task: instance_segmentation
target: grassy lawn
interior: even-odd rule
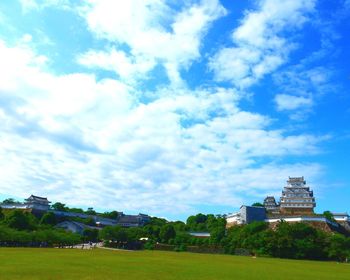
[[[297,279],[303,279],[326,280],[337,279],[350,280],[350,265],[331,262],[300,261],[262,258],[256,258],[221,255],[148,251],[131,252],[127,251],[114,251],[99,249],[94,250],[56,249],[0,248],[0,279],[114,279],[133,280],[150,279],[154,280],[179,279],[198,279],[202,280],[213,279],[267,280],[278,279],[288,280]]]

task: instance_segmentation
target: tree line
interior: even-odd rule
[[[82,236],[54,227],[57,223],[57,220],[53,213],[50,212],[46,213],[39,219],[35,216],[32,213],[20,210],[15,210],[3,211],[0,207],[0,246],[31,246],[40,247],[63,246],[78,244],[82,241]]]
[[[246,254],[258,256],[298,259],[329,260],[346,261],[350,258],[350,238],[338,233],[329,233],[313,227],[306,223],[289,223],[281,221],[272,229],[267,222],[256,222],[246,225],[239,225],[226,229],[226,221],[224,217],[211,215],[197,214],[199,215],[190,216],[185,223],[180,221],[174,222],[169,222],[163,219],[156,218],[152,218],[150,223],[140,228],[132,228],[126,229],[119,227],[106,227],[101,230],[99,236],[100,239],[106,240],[108,246],[124,247],[129,243],[135,242],[146,237],[147,239],[143,247],[147,249],[153,249],[157,243],[172,245],[175,251],[184,251],[191,246],[195,246],[208,248],[212,247],[216,248],[219,246],[225,254]],[[210,232],[210,238],[197,238],[188,233],[192,231],[199,232]]]
[[[60,202],[55,202],[57,203],[52,204],[50,208],[53,210],[65,212],[79,213],[84,214],[91,215],[95,215],[106,218],[112,219],[116,219],[119,217],[120,213],[121,212],[115,211],[100,213],[96,212],[92,207],[87,208],[87,210],[82,210],[84,209],[80,208],[69,207],[64,204]]]
[[[0,211],[0,246],[50,246],[71,245],[86,241],[104,241],[106,246],[130,249],[156,249],[159,244],[166,245],[176,251],[186,251],[191,247],[208,248],[207,252],[211,252],[211,247],[215,249],[220,248],[222,252],[229,254],[249,254],[259,256],[299,259],[334,260],[343,261],[350,259],[350,238],[336,233],[329,233],[315,228],[306,223],[294,223],[280,222],[272,229],[266,222],[256,222],[246,225],[234,226],[226,230],[226,220],[224,216],[199,214],[191,216],[184,222],[180,221],[170,222],[162,218],[152,217],[149,223],[141,227],[125,228],[118,226],[107,226],[99,230],[87,227],[81,235],[71,233],[55,227],[60,220],[51,212],[47,212],[39,219],[32,214],[21,210]],[[199,238],[189,234],[193,232],[210,232],[210,238]],[[74,220],[93,226],[94,221],[90,219],[72,218],[64,218]]]
[[[120,216],[121,212],[115,211],[100,213],[96,212],[93,208],[94,207],[88,207],[86,211],[81,208],[72,207],[68,207],[66,204],[59,202],[54,202],[50,207],[51,210],[66,212],[77,213],[91,215],[96,215],[101,217],[113,219],[117,219]],[[12,198],[7,198],[2,201],[3,204],[19,204],[20,202]]]

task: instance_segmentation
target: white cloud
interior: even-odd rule
[[[81,64],[91,68],[101,68],[105,70],[113,71],[123,80],[132,82],[136,79],[141,78],[145,78],[146,73],[148,73],[156,64],[154,59],[146,58],[148,57],[136,56],[137,57],[128,56],[125,52],[116,50],[117,49],[112,49],[109,51],[90,51],[79,56],[78,57],[78,62]]]
[[[112,79],[96,80],[94,75],[79,73],[60,75],[50,73],[37,54],[32,49],[21,47],[10,47],[0,42],[1,65],[0,90],[0,121],[2,125],[0,132],[1,157],[0,166],[0,183],[2,192],[24,197],[31,193],[46,195],[52,200],[66,202],[72,205],[81,205],[129,211],[143,211],[158,215],[196,212],[196,206],[204,204],[231,207],[238,206],[249,192],[255,198],[276,188],[269,185],[272,179],[285,177],[291,173],[316,178],[321,172],[321,167],[313,163],[284,165],[273,163],[287,156],[310,155],[318,152],[317,144],[324,139],[308,135],[290,135],[287,131],[270,129],[271,120],[265,116],[241,110],[238,106],[239,96],[235,91],[221,88],[189,90],[160,89],[155,100],[146,104],[140,103],[136,88]]]
[[[90,30],[94,34],[99,38],[104,38],[120,46],[127,45],[130,50],[129,57],[125,57],[125,53],[122,55],[124,60],[133,61],[134,65],[136,69],[151,70],[154,60],[162,64],[166,69],[170,80],[175,84],[182,84],[182,80],[179,73],[180,70],[187,67],[196,59],[200,58],[200,54],[201,40],[212,23],[218,18],[226,14],[226,11],[220,3],[216,0],[204,0],[197,4],[188,5],[180,12],[174,10],[162,1],[157,0],[109,1],[96,1],[90,0],[87,5],[81,7],[80,13],[86,20]],[[145,61],[150,62],[146,68],[138,65],[140,62],[142,65]],[[110,69],[110,63],[105,63],[107,69]],[[121,54],[119,48],[114,54],[118,53]],[[84,65],[89,64],[86,59]],[[91,65],[97,65],[93,61]],[[102,68],[102,62],[98,65]]]
[[[321,97],[322,98],[325,94],[337,91],[337,85],[332,83],[333,69],[322,67],[309,67],[301,63],[288,68],[273,75],[275,83],[283,94],[277,94],[274,100],[276,104],[276,109],[279,111],[286,111],[291,119],[300,121],[305,119],[315,106]]]
[[[291,34],[283,32],[290,32],[302,26],[308,20],[307,15],[313,11],[315,5],[315,1],[303,0],[290,0],[286,1],[268,0],[260,0],[256,11],[250,11],[246,14],[241,23],[232,33],[232,37],[233,47],[226,47],[219,50],[210,62],[209,66],[214,73],[216,81],[230,81],[236,86],[242,88],[248,87],[276,69],[288,59],[288,54],[293,48],[293,42],[287,39]]]
[[[33,10],[37,10],[46,8],[51,6],[55,6],[60,8],[63,9],[68,10],[71,8],[70,1],[71,0],[20,0],[20,3],[22,7],[22,11],[25,13],[27,13]]]
[[[309,107],[313,105],[313,103],[312,99],[303,97],[290,95],[286,94],[279,94],[275,96],[275,100],[277,108],[277,110],[281,111],[286,110],[294,110],[302,108]]]
[[[38,4],[36,0],[20,0],[20,2],[22,6],[23,11],[27,12],[28,11],[33,9],[37,9],[38,8]]]
[[[23,41],[23,43],[30,43],[32,40],[32,36],[29,34],[24,34],[22,38],[21,37],[21,41]]]

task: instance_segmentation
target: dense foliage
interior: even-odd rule
[[[8,198],[4,200],[3,199],[2,203],[7,204],[15,204],[20,202],[16,201],[14,201],[16,200],[12,198]]]
[[[195,216],[190,216],[185,223],[181,221],[169,222],[164,219],[153,217],[149,223],[142,227],[134,228],[123,228],[119,226],[108,226],[102,229],[99,236],[103,240],[108,240],[107,245],[124,248],[131,244],[132,247],[135,247],[135,243],[140,243],[140,240],[144,242],[144,247],[151,250],[157,243],[173,245],[174,250],[182,251],[186,249],[187,246],[203,246],[218,245],[220,240],[225,236],[225,229],[226,223],[225,218],[219,216],[199,214]],[[211,238],[197,238],[189,234],[189,232],[211,232]]]
[[[19,210],[4,211],[0,209],[0,245],[3,246],[39,246],[38,247],[71,245],[76,244],[81,242],[81,236],[77,234],[71,233],[54,227],[57,221],[55,216],[49,212],[43,215],[39,221],[33,214]]]
[[[100,231],[100,238],[109,242],[107,245],[125,248],[129,244],[137,242],[140,240],[147,240],[144,246],[147,249],[153,249],[157,243],[172,245],[174,250],[181,251],[190,246],[208,247],[219,246],[228,254],[237,254],[246,253],[253,255],[298,259],[313,259],[322,260],[331,259],[340,261],[344,261],[350,258],[350,238],[340,234],[331,234],[317,229],[305,223],[292,223],[281,222],[272,230],[267,223],[261,222],[255,222],[248,225],[232,227],[226,230],[226,223],[224,218],[220,216],[198,214],[194,216],[190,216],[185,223],[180,221],[172,222],[168,222],[164,219],[152,218],[151,222],[145,226],[141,228],[106,227]],[[189,235],[189,232],[210,232],[210,238],[200,238]]]
[[[64,204],[60,202],[57,202],[51,205],[51,207],[52,211],[53,210],[65,212],[80,213],[80,214],[95,215],[100,216],[106,218],[112,219],[116,219],[119,217],[120,213],[121,212],[115,211],[100,213],[96,212],[92,207],[90,207],[85,211],[81,208],[73,208],[69,207]]]
[[[81,236],[55,228],[55,226],[63,218],[58,218],[51,212],[46,213],[38,219],[30,213],[19,210],[4,211],[0,209],[0,245],[11,246],[40,246],[69,245],[84,241],[104,241],[106,246],[133,249],[161,249],[181,251],[197,248],[204,248],[206,252],[224,252],[230,254],[246,254],[284,258],[303,259],[315,259],[322,260],[329,259],[344,261],[350,258],[350,238],[340,234],[328,233],[317,229],[305,223],[292,223],[280,222],[272,230],[266,222],[255,222],[248,225],[236,226],[226,229],[226,219],[219,215],[209,215],[199,214],[189,217],[185,223],[181,221],[170,222],[164,219],[153,217],[150,222],[142,227],[125,228],[118,226],[106,226],[100,230],[86,227]],[[76,217],[64,218],[95,226],[93,218],[84,219]],[[206,238],[195,237],[190,233],[210,233],[210,237]],[[105,215],[117,215],[118,212],[110,212]]]

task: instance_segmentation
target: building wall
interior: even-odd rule
[[[49,205],[40,204],[36,203],[28,203],[27,206],[29,208],[41,211],[48,211],[50,207]]]
[[[239,213],[234,213],[227,216],[226,219],[226,227],[228,228],[234,225],[241,224],[240,213],[238,212]]]
[[[266,218],[266,209],[263,207],[243,206],[242,206],[240,210],[242,223],[247,224],[248,224],[255,221],[264,221]]]
[[[246,206],[242,205],[238,213],[231,214],[226,217],[226,227],[228,228],[235,225],[246,224],[248,224],[255,221],[264,221],[266,218],[266,210],[264,207]]]
[[[68,231],[75,233],[82,234],[84,229],[84,228],[77,225],[76,224],[69,221],[65,221],[56,225],[57,228],[62,228]]]
[[[290,215],[303,215],[303,214],[307,215],[314,214],[313,208],[294,208],[288,207],[290,208],[284,207],[280,207],[280,212],[281,214]]]

